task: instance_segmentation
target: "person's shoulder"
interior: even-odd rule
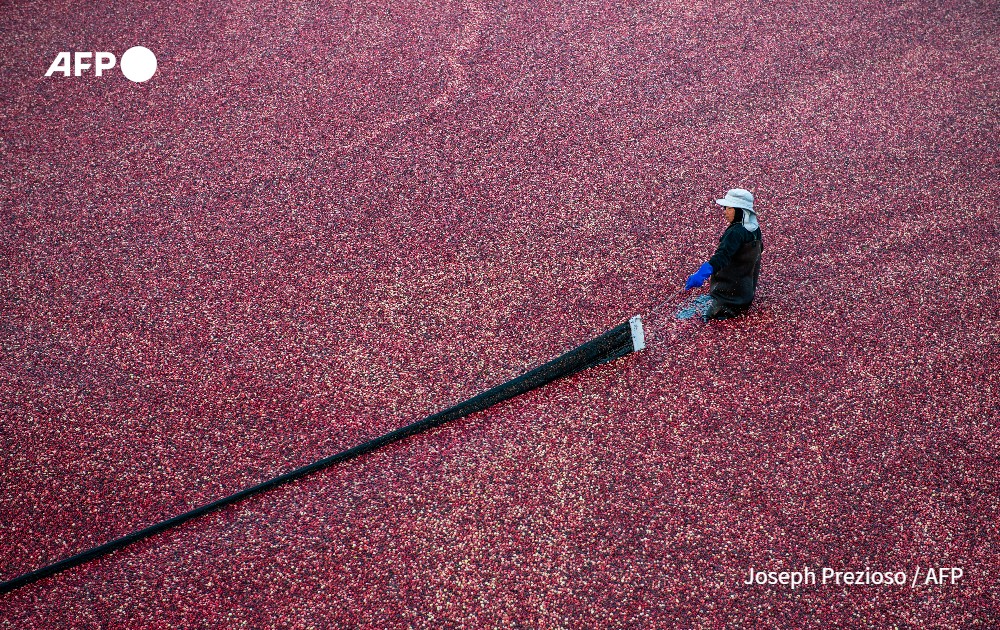
[[[727,230],[726,234],[731,234],[741,240],[748,241],[755,240],[760,238],[760,229],[759,227],[752,231],[747,230],[745,226],[737,222],[733,222]]]

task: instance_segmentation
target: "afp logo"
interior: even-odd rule
[[[96,76],[103,76],[103,71],[113,69],[116,64],[115,54],[108,52],[59,52],[44,76],[49,77],[61,72],[64,77],[74,76],[79,77],[92,70]],[[150,79],[155,73],[157,69],[157,59],[153,52],[144,46],[135,46],[122,53],[119,66],[125,77],[131,81],[141,83]]]

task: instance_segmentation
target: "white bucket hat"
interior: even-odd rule
[[[739,188],[729,190],[723,199],[717,199],[716,203],[724,207],[730,207],[743,209],[753,211],[753,206],[754,198],[752,193],[744,189]]]

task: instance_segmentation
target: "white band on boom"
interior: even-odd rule
[[[644,332],[640,315],[638,314],[629,319],[633,344],[633,351],[637,352],[646,348],[645,343]]]

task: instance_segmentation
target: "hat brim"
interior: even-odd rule
[[[746,201],[738,199],[727,199],[716,199],[715,202],[719,205],[724,207],[728,207],[739,208],[746,210],[753,211],[752,205],[748,206]]]

